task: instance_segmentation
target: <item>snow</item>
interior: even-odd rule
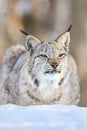
[[[10,105],[1,105],[0,108],[0,130],[20,130],[18,129],[23,130],[87,130],[87,122],[86,124],[87,118],[87,108],[74,106],[70,106],[56,105],[42,105],[30,106],[26,107],[9,104]]]

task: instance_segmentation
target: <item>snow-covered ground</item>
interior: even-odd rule
[[[0,130],[20,130],[18,129],[23,130],[87,130],[87,108],[83,108],[75,106],[71,106],[55,105],[44,105],[32,106],[24,107],[8,104],[10,105],[1,105],[0,108]]]

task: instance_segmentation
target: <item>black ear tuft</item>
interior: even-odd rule
[[[72,26],[71,24],[67,31],[68,32],[71,30]]]
[[[20,33],[21,32],[27,36],[30,35],[24,31],[20,29]]]

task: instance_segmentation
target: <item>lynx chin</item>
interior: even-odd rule
[[[24,105],[45,104],[65,104],[67,105],[78,104],[78,103],[80,99],[80,92],[79,79],[78,77],[76,64],[73,58],[69,53],[70,34],[69,30],[60,35],[55,41],[47,41],[43,42],[33,36],[25,34],[27,35],[26,38],[26,49],[24,46],[20,45],[13,46],[8,49],[5,53],[3,58],[1,71],[0,86],[0,104],[5,103],[11,103],[20,105]]]

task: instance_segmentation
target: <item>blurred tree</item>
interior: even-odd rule
[[[73,11],[72,15],[73,23],[74,25],[72,35],[72,53],[75,55],[78,66],[79,73],[81,84],[81,100],[80,105],[82,106],[84,106],[82,105],[87,106],[87,101],[86,103],[87,97],[87,58],[86,60],[87,54],[87,50],[86,52],[87,48],[87,16],[86,18],[87,10],[87,0],[82,0],[84,1],[78,0],[74,0],[72,1],[73,5],[72,3],[73,8],[71,9],[73,9],[72,13]]]

